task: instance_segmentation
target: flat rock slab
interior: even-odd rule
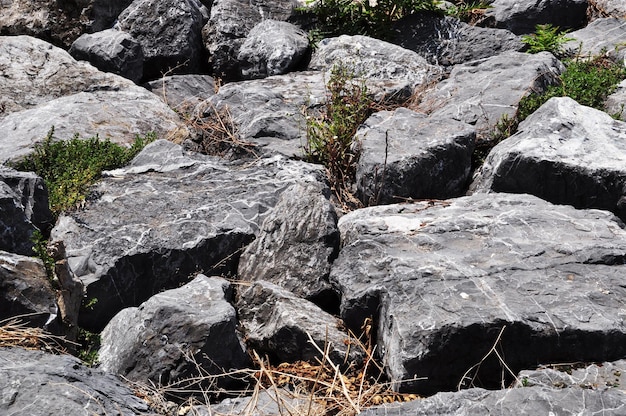
[[[504,370],[494,354],[484,359],[494,344],[512,371],[536,367],[537,363],[608,361],[622,358],[626,353],[626,327],[623,316],[626,233],[621,222],[609,212],[597,210],[577,210],[568,206],[556,206],[530,195],[498,194],[477,194],[447,201],[385,206],[357,210],[342,217],[339,222],[343,248],[331,271],[330,279],[337,284],[343,294],[341,314],[349,328],[358,328],[365,318],[372,316],[378,321],[378,342],[389,376],[397,389],[426,394],[455,389],[475,376],[486,386],[493,387],[500,385]],[[473,367],[480,362],[480,372]]]
[[[96,369],[84,366],[77,358],[67,355],[55,355],[42,352],[5,347],[0,349],[0,390],[1,394],[0,409],[1,414],[42,416],[55,415],[97,415],[101,416],[116,415],[130,416],[142,414],[154,414],[149,411],[148,404],[134,395],[131,389],[116,377]]]
[[[626,123],[612,119],[607,113],[588,107],[582,106],[569,97],[551,99],[520,124],[517,133],[493,148],[477,175],[470,189],[479,192],[488,191],[532,194],[556,204],[566,204],[581,208],[597,208],[609,210],[618,214],[622,219],[626,219],[626,143]]]
[[[626,56],[626,46],[624,42],[626,38],[626,15],[623,19],[618,17],[596,19],[584,28],[567,34],[567,37],[573,39],[564,45],[571,52],[581,56],[595,56],[605,54],[613,55],[620,60],[623,61]]]
[[[159,140],[145,148],[128,167],[111,172],[93,188],[92,196],[84,209],[62,216],[53,230],[51,239],[64,241],[70,269],[85,283],[87,299],[97,299],[93,308],[81,311],[81,325],[88,328],[101,329],[123,307],[136,306],[164,288],[176,287],[198,271],[209,273],[235,273],[240,249],[258,234],[260,224],[276,203],[281,192],[296,182],[325,182],[322,168],[301,162],[290,161],[280,158],[258,160],[246,166],[233,165],[213,157],[184,153],[181,147],[170,142]]]

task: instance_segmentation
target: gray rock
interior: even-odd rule
[[[188,412],[185,416],[211,416],[215,415],[242,416],[254,416],[289,415],[323,414],[326,410],[324,404],[317,402],[307,395],[293,392],[283,388],[270,388],[261,390],[258,394],[246,397],[228,398],[216,404],[210,406],[210,410],[205,407],[194,407],[192,411]]]
[[[500,415],[557,415],[576,414],[583,415],[600,414],[614,416],[623,415],[626,393],[617,389],[600,391],[579,388],[557,389],[551,389],[535,387],[491,391],[480,389],[473,389],[450,393],[440,393],[430,397],[406,403],[395,403],[365,410],[359,414],[365,416],[396,416],[411,415],[446,416],[450,415],[479,416],[496,413]]]
[[[407,81],[413,87],[436,81],[441,75],[441,68],[428,64],[426,60],[415,52],[381,40],[359,35],[351,36],[343,35],[335,38],[328,38],[319,42],[309,65],[310,70],[330,71],[335,65],[344,65],[351,69],[356,76],[368,79],[390,80],[390,79]]]
[[[76,59],[87,61],[102,71],[115,73],[136,82],[140,81],[143,75],[143,63],[144,57],[142,47],[130,34],[113,29],[109,29],[91,34],[83,34],[74,42],[68,52]]]
[[[87,26],[90,33],[100,32],[113,27],[114,24],[121,12],[127,8],[132,2],[132,0],[90,0],[87,8],[83,10],[83,14],[87,16],[89,20]]]
[[[516,34],[524,34],[533,33],[537,24],[551,24],[562,29],[577,29],[585,26],[587,19],[588,0],[545,0],[531,1],[505,0],[494,0],[485,13],[485,17],[491,20],[496,27],[508,29]]]
[[[595,20],[584,28],[567,34],[567,37],[573,39],[565,44],[565,47],[569,49],[571,53],[586,56],[595,56],[605,54],[612,56],[621,61],[626,60],[626,45],[624,41],[626,38],[626,18],[602,18]]]
[[[0,121],[0,161],[15,161],[32,152],[35,144],[43,141],[54,126],[54,140],[69,140],[76,134],[83,139],[98,135],[101,139],[109,139],[113,142],[124,145],[129,145],[135,140],[136,136],[154,132],[158,137],[173,140],[181,140],[189,136],[189,131],[178,115],[157,97],[143,88],[134,85],[121,90],[84,92],[56,99],[31,109],[11,114]]]
[[[249,32],[237,55],[243,79],[255,79],[275,75],[280,75],[288,72],[298,65],[309,49],[309,42],[307,33],[290,23],[268,19],[260,22]]]
[[[616,388],[622,390],[626,384],[626,360],[617,360],[619,361],[587,365],[583,365],[579,363],[573,364],[557,364],[553,366],[543,366],[535,370],[526,370],[522,371],[518,374],[515,387],[529,386],[539,386],[549,388],[564,388],[577,387],[589,389],[604,390]]]
[[[330,200],[330,191],[327,185],[312,183],[308,184],[294,184],[282,193],[273,211],[264,220],[259,233],[259,237],[248,246],[241,255],[238,268],[238,275],[241,280],[248,281],[266,280],[282,287],[301,297],[306,298],[328,310],[336,310],[338,300],[328,282],[331,262],[336,257],[339,246],[339,232],[337,228],[337,216]]]
[[[192,113],[194,107],[203,101],[209,98],[216,93],[217,87],[214,78],[208,75],[199,75],[189,74],[187,75],[177,75],[167,76],[147,83],[143,86],[158,96],[171,108],[180,113]]]
[[[41,416],[58,415],[115,415],[130,416],[142,414],[150,414],[147,403],[134,395],[130,388],[114,376],[93,368],[85,367],[78,359],[68,355],[56,355],[35,351],[4,347],[0,349],[0,390],[1,394],[0,409],[1,414]]]
[[[234,377],[208,377],[222,375],[229,371],[244,368],[250,365],[250,360],[237,333],[236,311],[229,302],[232,298],[231,285],[223,279],[199,274],[194,280],[180,288],[165,291],[152,297],[137,308],[128,308],[121,311],[113,318],[102,332],[99,354],[100,369],[112,373],[122,375],[130,380],[159,385],[167,385],[201,376],[207,376],[203,381],[188,381],[188,388],[203,388],[207,390],[210,384],[219,388],[226,388],[235,386]],[[202,375],[197,371],[202,367]]]
[[[626,18],[626,4],[621,0],[594,0],[590,2],[589,12],[592,16],[599,17],[615,17]]]
[[[454,120],[434,118],[419,114],[405,108],[400,108],[394,111],[384,111],[373,114],[358,130],[355,138],[360,148],[360,153],[357,164],[356,181],[360,199],[366,205],[387,204],[412,198],[416,199],[433,198],[443,199],[463,195],[470,175],[472,154],[474,146],[475,132],[473,126]]]
[[[520,51],[525,47],[520,38],[506,29],[486,28],[470,25],[450,16],[435,16],[428,14],[413,14],[395,23],[393,27],[396,38],[394,42],[407,49],[414,51],[428,60],[430,64],[450,66],[497,55],[509,50]]]
[[[330,278],[343,293],[341,314],[349,328],[359,328],[366,317],[374,316],[378,330],[377,341],[390,379],[396,389],[428,394],[468,385],[468,381],[479,380],[484,387],[497,387],[508,373],[546,363],[609,361],[622,358],[626,353],[626,331],[620,307],[626,292],[621,282],[625,271],[626,233],[621,222],[608,212],[552,205],[531,195],[495,194],[476,194],[472,196],[445,201],[375,207],[358,210],[343,216],[339,222],[343,248],[332,268]],[[493,352],[485,358],[494,345],[506,362],[507,370]]]
[[[606,112],[612,116],[615,116],[622,121],[626,121],[626,79],[619,84],[614,92],[606,98],[605,106]]]
[[[437,117],[454,119],[475,125],[478,141],[491,137],[490,133],[503,116],[513,117],[521,98],[533,91],[539,93],[543,92],[548,85],[560,82],[558,77],[565,67],[551,54],[547,52],[531,54],[509,51],[497,56],[454,66],[449,78],[439,83],[431,90],[424,93],[417,111],[429,113]]]
[[[565,204],[580,208],[597,208],[609,210],[618,214],[622,219],[626,219],[626,138],[626,123],[612,119],[609,115],[601,111],[580,105],[569,97],[559,97],[551,99],[520,124],[517,133],[494,147],[476,176],[471,188],[476,192],[493,191],[498,192],[529,193],[556,204]]]
[[[237,303],[238,315],[245,334],[246,342],[251,349],[262,355],[266,355],[275,363],[306,361],[316,363],[325,361],[318,349],[328,352],[328,357],[334,364],[342,366],[359,365],[363,362],[364,352],[360,347],[349,342],[349,336],[340,329],[341,321],[320,309],[314,304],[298,297],[288,291],[268,282],[256,281],[241,294]]]
[[[204,52],[201,31],[208,18],[208,11],[199,0],[134,0],[132,4],[120,14],[116,28],[129,33],[141,44],[144,56],[144,77],[148,80],[175,73],[191,73],[198,72],[202,67],[204,59]]]
[[[208,273],[234,273],[241,248],[247,244],[258,234],[259,226],[275,205],[281,192],[296,182],[324,182],[322,169],[309,164],[277,158],[258,160],[244,166],[237,166],[218,159],[197,154],[185,154],[180,146],[160,139],[146,147],[128,167],[109,172],[106,177],[93,187],[93,194],[85,208],[60,217],[51,237],[52,241],[64,240],[70,269],[86,284],[86,299],[98,299],[93,308],[81,311],[81,326],[99,330],[123,307],[136,306],[163,289],[177,287],[197,271]]]

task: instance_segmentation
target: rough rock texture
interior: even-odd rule
[[[190,113],[196,105],[207,99],[216,93],[216,86],[214,78],[208,75],[175,75],[164,77],[154,81],[149,82],[143,86],[151,91],[162,99],[169,107],[183,113]]]
[[[28,36],[1,36],[0,41],[0,106],[0,118],[11,112],[31,108],[37,105],[49,102],[50,100],[84,91],[95,91],[99,89],[107,89],[112,90],[125,88],[133,84],[124,78],[102,72],[84,62],[77,62],[65,51],[41,40]]]
[[[565,415],[569,414],[584,415],[600,414],[610,416],[622,415],[626,409],[625,401],[626,395],[623,391],[617,389],[600,391],[578,388],[554,389],[535,387],[491,391],[480,389],[473,389],[450,393],[440,393],[428,398],[405,403],[394,403],[377,408],[367,409],[359,414],[363,416],[399,416],[410,415],[439,416],[456,415],[479,416],[490,414],[511,415]]]
[[[508,29],[516,34],[534,33],[536,25],[549,23],[562,29],[577,29],[586,25],[588,0],[542,0],[530,1],[508,0],[495,0],[490,3],[490,8],[486,10],[485,16],[492,21],[496,27]]]
[[[42,328],[56,320],[58,310],[55,299],[55,294],[46,275],[46,271],[40,259],[15,254],[0,250],[0,321],[10,318],[15,317],[33,326]]]
[[[52,226],[53,218],[48,205],[48,196],[43,179],[30,172],[20,172],[0,165],[0,224],[0,249],[23,255],[33,255],[32,249],[33,245],[32,236],[34,231],[38,230],[46,234]]]
[[[94,33],[108,29],[112,27],[120,14],[131,4],[133,0],[90,0],[88,8],[83,10],[83,14],[87,16],[90,19],[87,25],[89,33]]]
[[[132,4],[120,14],[116,28],[129,33],[141,44],[145,58],[144,65],[144,77],[149,80],[174,73],[191,73],[199,71],[202,67],[204,59],[204,54],[201,31],[208,18],[208,11],[199,0],[134,0]]]
[[[97,68],[102,71],[115,73],[136,82],[140,81],[143,75],[143,65],[144,57],[142,47],[130,34],[113,29],[109,29],[92,34],[82,34],[72,45],[69,52],[75,59],[88,61]]]
[[[488,191],[532,194],[556,204],[565,204],[580,208],[597,208],[609,210],[618,214],[622,219],[626,219],[626,123],[612,119],[609,115],[601,111],[580,105],[569,97],[551,99],[520,124],[516,134],[498,144],[490,153],[478,173],[471,187],[476,192]]]
[[[92,310],[84,309],[81,313],[81,326],[101,330],[113,315],[124,307],[136,306],[164,288],[176,287],[199,269],[207,273],[235,272],[239,250],[254,238],[264,218],[270,213],[282,191],[297,182],[324,182],[321,168],[309,164],[276,158],[259,160],[245,166],[230,165],[218,159],[197,154],[185,154],[181,147],[170,142],[160,140],[146,147],[127,168],[113,171],[93,188],[93,194],[85,209],[61,217],[52,232],[52,241],[62,240],[65,244],[70,268],[86,285],[87,299],[98,299]]]
[[[248,281],[264,280],[277,284],[299,296],[310,300],[326,309],[336,309],[337,299],[328,282],[331,262],[336,257],[339,246],[339,232],[337,228],[337,215],[330,201],[330,191],[326,185],[311,183],[309,184],[294,184],[282,193],[273,211],[264,220],[259,233],[259,237],[244,250],[239,261],[238,274],[240,279]]]
[[[327,350],[329,359],[337,365],[348,365],[363,362],[364,352],[356,345],[350,344],[348,335],[340,329],[341,321],[322,310],[312,303],[302,299],[272,283],[258,280],[242,293],[237,303],[240,322],[244,329],[246,341],[249,347],[277,364],[284,362],[307,361],[316,363],[318,359],[324,361],[318,349]],[[310,339],[316,344],[311,344]]]
[[[257,0],[253,2],[246,0],[215,0],[211,8],[210,19],[202,30],[203,41],[210,55],[209,59],[214,75],[225,80],[235,80],[240,79],[241,69],[237,58],[242,45],[251,30],[261,21],[267,19],[286,21],[294,15],[294,9],[298,3],[293,0]]]
[[[594,0],[590,2],[590,8],[589,12],[594,16],[599,17],[617,17],[626,18],[626,4],[621,0]]]
[[[465,123],[453,120],[429,117],[404,108],[400,108],[394,111],[384,111],[373,114],[358,130],[356,136],[361,150],[357,164],[356,181],[360,199],[366,205],[397,202],[411,198],[417,199],[432,198],[442,199],[462,195],[466,188],[471,168],[471,157],[474,146],[475,132],[473,127]]]
[[[469,379],[480,380],[483,386],[500,386],[504,370],[494,354],[483,360],[495,342],[510,371],[536,367],[536,363],[609,361],[621,358],[626,354],[626,331],[620,306],[626,293],[622,283],[625,271],[626,231],[611,213],[597,210],[577,210],[568,206],[556,206],[530,195],[496,194],[477,194],[446,201],[375,207],[354,211],[339,220],[343,248],[331,271],[330,278],[343,293],[341,314],[349,328],[358,328],[369,315],[378,321],[378,343],[389,376],[397,389],[422,393],[454,390]]]
[[[317,403],[309,398],[302,395],[283,388],[277,389],[262,389],[258,395],[247,397],[229,398],[224,400],[217,404],[211,406],[210,412],[204,407],[196,407],[185,416],[220,416],[224,415],[233,416],[245,416],[249,415],[252,408],[254,411],[253,416],[288,415],[323,414],[326,410],[323,404]]]
[[[0,121],[0,161],[9,160],[16,160],[31,153],[35,144],[44,140],[54,126],[54,138],[60,140],[69,140],[76,134],[83,138],[98,136],[102,139],[108,139],[119,144],[128,145],[133,142],[137,135],[143,136],[151,132],[155,132],[158,138],[177,140],[186,138],[190,133],[177,114],[153,94],[143,88],[134,85],[120,90],[103,90],[91,92],[84,92],[55,99],[31,109],[10,114]]]
[[[486,28],[470,25],[450,16],[415,14],[402,19],[394,24],[395,42],[402,47],[416,52],[427,59],[430,64],[449,66],[489,57],[494,56],[509,50],[520,51],[525,47],[520,38],[511,32],[504,29]]]
[[[416,53],[393,44],[381,40],[359,35],[351,36],[343,35],[335,38],[328,38],[319,42],[309,65],[309,69],[326,71],[330,70],[336,65],[344,65],[351,69],[357,77],[361,77],[365,79],[403,80],[408,82],[411,86],[417,86],[437,80],[441,74],[440,68],[429,64],[425,59]]]
[[[449,78],[439,83],[431,90],[423,94],[418,110],[444,118],[449,118],[465,122],[476,126],[477,138],[489,137],[491,131],[504,115],[513,116],[522,97],[533,91],[539,93],[545,90],[548,85],[558,82],[558,76],[565,68],[551,53],[543,52],[534,55],[510,51],[494,57],[455,66]]]
[[[249,358],[236,330],[237,324],[236,311],[229,302],[232,298],[230,283],[223,279],[199,274],[194,280],[180,288],[166,291],[152,297],[137,308],[125,308],[112,319],[101,334],[101,347],[99,351],[100,368],[108,372],[122,375],[131,380],[165,385],[192,377],[209,374],[216,375],[249,366]],[[234,384],[232,378],[220,377],[216,387],[228,387]],[[218,380],[206,379],[196,387],[208,388],[208,384]],[[206,373],[198,374],[197,366],[201,367]]]
[[[262,21],[251,30],[241,47],[237,56],[243,79],[254,79],[287,73],[298,65],[309,49],[308,34],[291,23],[267,19]]]
[[[626,121],[626,79],[618,85],[616,89],[612,94],[607,97],[605,104],[605,108],[607,113],[613,116],[617,116],[621,121]]]
[[[96,369],[86,367],[76,358],[66,355],[54,355],[38,351],[25,350],[17,348],[0,348],[0,390],[2,394],[0,404],[0,413],[10,415],[28,415],[37,416],[60,415],[96,415],[103,416],[114,415],[131,416],[141,414],[151,414],[146,403],[134,395],[130,388],[124,384],[116,377]]]
[[[618,59],[623,61],[626,57],[626,46],[625,42],[626,36],[626,19],[622,18],[600,18],[592,22],[584,28],[567,34],[567,37],[573,39],[564,45],[573,53],[585,56],[591,55],[592,56],[600,55],[604,53],[614,56]]]
[[[520,372],[517,377],[516,387],[527,386],[538,386],[552,388],[578,387],[582,388],[603,390],[617,388],[623,391],[626,381],[626,360],[619,360],[614,362],[609,362],[587,365],[573,364],[565,364],[546,367],[541,367],[535,370],[525,370]]]

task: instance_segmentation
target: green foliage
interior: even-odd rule
[[[564,44],[574,39],[566,36],[567,32],[559,30],[559,27],[548,24],[543,25],[537,25],[535,33],[530,35],[526,35],[522,37],[522,42],[529,46],[528,52],[535,53],[546,51],[550,52],[558,57],[562,57],[565,55]]]
[[[101,339],[99,334],[91,332],[81,328],[79,328],[77,341],[79,345],[77,351],[77,355],[87,366],[94,366],[98,360],[98,353],[101,343]]]
[[[54,271],[55,261],[49,253],[47,249],[47,244],[48,242],[41,232],[39,230],[35,230],[32,236],[33,250],[36,256],[41,259],[45,267],[46,275],[51,282],[54,277]]]
[[[483,0],[461,0],[444,11],[447,15],[455,17],[464,22],[475,24],[483,19],[485,10],[492,7],[487,1]]]
[[[54,130],[52,128],[44,141],[36,145],[33,153],[28,156],[15,166],[18,170],[35,172],[44,179],[49,193],[49,201],[52,212],[57,216],[62,212],[73,208],[80,204],[86,197],[89,188],[100,176],[102,171],[117,168],[125,165],[147,144],[157,138],[154,134],[150,133],[143,137],[138,136],[130,148],[126,148],[106,140],[100,140],[97,136],[87,139],[79,139],[77,135],[72,140],[56,141],[53,136]]]

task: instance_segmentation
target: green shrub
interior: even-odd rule
[[[544,25],[537,25],[535,33],[530,35],[526,35],[522,37],[522,42],[526,44],[529,47],[528,52],[533,53],[537,53],[547,51],[558,57],[563,57],[565,54],[564,43],[574,39],[566,37],[567,31],[562,31],[557,27],[550,24],[546,24]]]

